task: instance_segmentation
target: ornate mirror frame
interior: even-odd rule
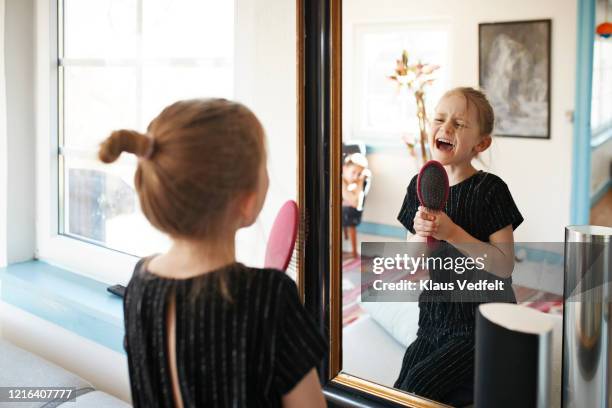
[[[341,232],[341,188],[342,70],[342,0],[318,0],[310,1],[298,0],[298,63],[301,73],[298,78],[300,114],[300,128],[303,132],[303,150],[300,149],[300,191],[302,214],[301,227],[304,232],[303,263],[300,289],[304,291],[305,307],[318,319],[321,329],[327,333],[329,341],[329,353],[319,373],[323,383],[326,397],[331,406],[373,407],[404,406],[424,408],[447,407],[441,403],[386,387],[342,372],[342,355]]]

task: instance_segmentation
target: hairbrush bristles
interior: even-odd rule
[[[301,261],[300,260],[304,252],[304,248],[306,240],[307,230],[308,225],[306,221],[307,220],[307,216],[304,211],[299,211],[300,215],[299,217],[301,221],[298,227],[297,239],[294,248],[289,264],[285,272],[295,281],[297,280],[297,274],[298,266]]]
[[[449,182],[447,173],[442,164],[434,160],[430,160],[422,167],[418,175],[417,182],[417,194],[421,205],[429,209],[441,211],[445,208],[449,192]],[[431,236],[427,236],[427,242],[432,248],[437,240]]]
[[[422,206],[434,210],[441,210],[445,208],[446,202],[448,197],[449,185],[448,176],[442,164],[434,160],[430,160],[420,170],[417,180],[417,195]]]

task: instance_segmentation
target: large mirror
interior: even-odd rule
[[[472,406],[474,389],[474,315],[479,304],[493,301],[516,303],[546,314],[553,327],[550,406],[560,406],[563,299],[563,251],[564,227],[582,218],[575,214],[577,204],[591,201],[597,186],[584,195],[574,185],[590,181],[579,173],[584,157],[574,153],[582,139],[574,140],[574,112],[581,100],[575,92],[577,68],[592,69],[591,63],[576,60],[577,14],[576,1],[515,1],[387,0],[377,4],[363,0],[332,0],[332,157],[333,192],[339,202],[332,215],[335,241],[332,250],[332,322],[331,377],[337,382],[387,400],[415,406]],[[414,221],[419,203],[418,172],[430,158],[441,162],[448,177],[449,187],[440,223],[459,226],[465,235],[452,228],[436,232],[444,243],[464,254],[471,253],[464,244],[477,242],[478,250],[505,247],[504,255],[511,263],[508,273],[486,272],[483,276],[505,283],[505,295],[463,302],[452,295],[433,305],[423,300],[432,289],[420,286],[408,296],[373,295],[373,280],[383,276],[371,271],[376,258],[391,258],[400,251],[418,253],[431,247],[416,233],[429,228]],[[434,268],[415,268],[406,280],[436,280]],[[600,170],[610,165],[599,161],[591,163]],[[405,276],[395,275],[395,282]]]

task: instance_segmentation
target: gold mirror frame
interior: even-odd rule
[[[304,88],[305,82],[305,70],[304,72],[305,61],[304,44],[303,39],[305,34],[304,21],[304,0],[296,0],[296,95],[297,99],[296,104],[297,134],[296,140],[297,160],[296,190],[297,194],[296,202],[297,200],[298,209],[304,209],[306,204],[305,199],[305,96]],[[298,236],[296,247],[297,262],[296,281],[299,297],[303,305],[305,299],[304,268],[305,262],[304,249],[305,239],[305,219],[304,221],[305,211],[299,211]]]
[[[342,326],[341,322],[342,304],[342,283],[341,199],[342,91],[342,0],[330,0],[329,18],[330,22],[330,56],[331,72],[330,85],[331,89],[330,116],[331,139],[330,144],[330,176],[332,181],[330,185],[330,243],[330,257],[329,336],[329,369],[328,376],[330,382],[364,393],[389,402],[406,406],[420,408],[446,408],[450,406],[426,398],[394,389],[342,372]]]

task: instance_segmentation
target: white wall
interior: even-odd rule
[[[294,1],[280,0],[236,0],[236,70],[235,74],[236,98],[251,108],[260,119],[266,131],[270,185],[264,206],[256,224],[248,229],[240,231],[237,236],[237,257],[252,265],[262,265],[267,234],[281,205],[288,199],[297,200],[297,85],[296,71],[297,67],[296,30],[296,5]]]
[[[344,0],[343,5],[343,81],[350,77],[352,49],[350,43],[353,25],[366,22],[402,22],[414,19],[451,20],[451,45],[449,86],[478,86],[478,23],[552,18],[551,103],[551,138],[547,140],[506,138],[495,138],[490,151],[484,154],[485,168],[505,180],[525,220],[515,233],[515,241],[563,241],[563,229],[570,221],[571,170],[573,127],[566,113],[574,109],[574,100],[576,32],[576,0],[497,0],[493,2],[484,0],[464,0],[460,1],[434,0],[423,2],[412,0],[382,0],[375,3],[365,0]],[[401,147],[397,152],[379,154],[370,156],[374,176],[363,219],[370,222],[399,225],[395,219],[409,181],[416,171],[408,172],[414,165],[408,158],[405,148]],[[345,86],[343,92],[343,115],[350,116],[351,89]]]
[[[1,161],[5,166],[7,183],[6,194],[2,197],[7,197],[6,208],[6,240],[1,241],[6,253],[6,262],[10,263],[31,259],[34,253],[34,242],[35,232],[33,212],[35,199],[34,188],[34,88],[33,84],[34,48],[34,33],[32,24],[34,9],[32,0],[6,0],[4,24],[4,65],[6,80],[6,142],[5,149],[6,159]]]
[[[415,161],[407,158],[408,153],[405,148],[398,153],[373,153],[368,156],[369,164],[373,174],[371,187],[365,202],[362,220],[365,221],[397,226],[401,226],[397,220],[397,216],[402,205],[408,184],[413,175],[417,173],[418,169]],[[385,237],[385,241],[389,238]]]

